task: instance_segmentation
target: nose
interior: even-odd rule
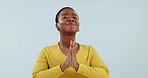
[[[74,19],[72,18],[70,18],[66,21],[70,22],[74,22]]]

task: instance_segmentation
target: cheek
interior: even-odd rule
[[[66,23],[66,20],[61,20],[58,22],[62,25]]]
[[[80,23],[79,22],[78,20],[77,23],[78,27]]]
[[[68,21],[66,19],[62,19],[60,16],[59,21],[59,23],[62,23]]]

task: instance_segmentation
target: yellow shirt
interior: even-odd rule
[[[60,68],[60,64],[64,63],[65,59],[66,59],[66,55],[64,55],[60,49],[59,45],[57,44],[53,44],[55,45],[48,46],[43,48],[40,53],[36,62],[34,69],[32,73],[32,78],[109,78],[109,71],[107,67],[100,57],[96,50],[96,49],[91,46],[90,46],[79,44],[80,46],[78,53],[76,55],[77,62],[79,63],[79,67],[77,71],[71,67],[67,68],[63,73]]]

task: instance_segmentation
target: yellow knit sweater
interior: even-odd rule
[[[67,68],[63,73],[60,68],[60,64],[61,64],[65,61],[66,57],[67,56],[62,53],[58,44],[53,44],[55,45],[48,46],[43,48],[40,53],[37,60],[34,68],[32,74],[32,78],[109,78],[109,71],[107,67],[100,57],[96,50],[96,49],[91,46],[90,46],[79,44],[80,46],[78,53],[76,55],[77,62],[79,63],[79,67],[77,71],[71,67]]]

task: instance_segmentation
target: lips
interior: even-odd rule
[[[68,26],[73,27],[77,25],[74,23],[67,23],[66,26]]]

